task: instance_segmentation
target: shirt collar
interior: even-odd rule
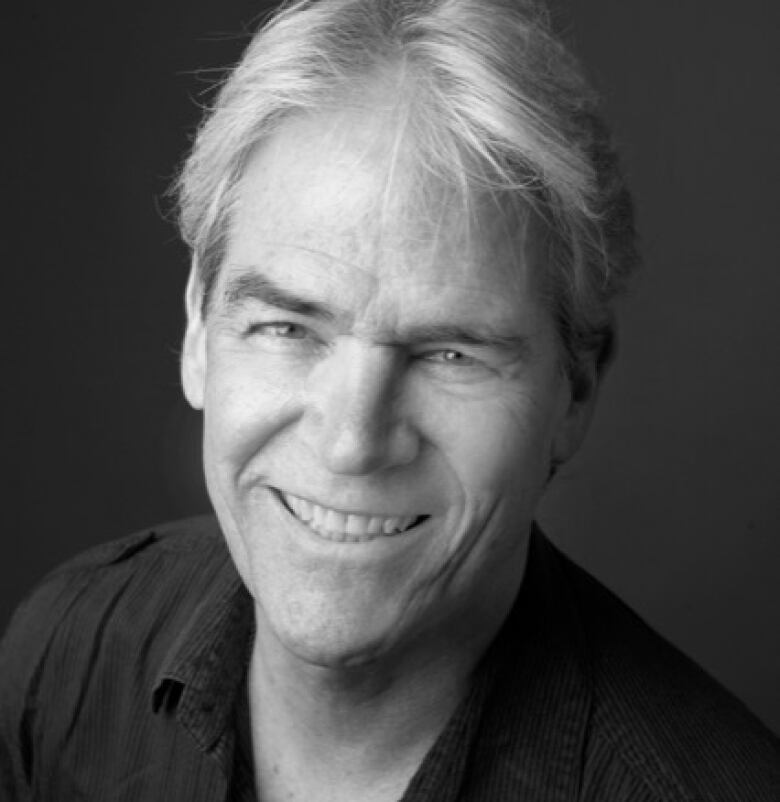
[[[212,582],[164,658],[155,683],[152,698],[153,711],[157,714],[161,709],[175,710],[177,719],[189,732],[201,749],[211,750],[224,732],[232,715],[236,696],[244,679],[251,650],[254,622],[252,599],[242,582],[226,550]]]

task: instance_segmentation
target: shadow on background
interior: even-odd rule
[[[582,455],[563,471],[544,506],[542,522],[563,547],[742,698],[775,730],[780,730],[780,523],[778,447],[780,397],[776,197],[780,127],[776,101],[778,4],[747,0],[736,11],[731,3],[633,3],[599,0],[567,6],[560,0],[560,20],[605,97],[638,201],[646,268],[624,308],[620,358],[607,382],[590,441]],[[3,255],[7,355],[4,361],[6,528],[0,546],[0,627],[25,592],[50,568],[84,547],[160,521],[206,510],[199,456],[199,420],[180,397],[177,362],[187,255],[166,215],[165,191],[193,130],[209,84],[194,71],[234,63],[263,4],[171,1],[126,3],[119,12],[96,2],[17,6],[10,31],[4,174],[11,208]]]

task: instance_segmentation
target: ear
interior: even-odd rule
[[[614,329],[611,325],[604,333],[599,346],[582,355],[578,363],[576,374],[568,379],[569,398],[567,407],[552,443],[552,472],[573,457],[582,445],[590,425],[595,409],[601,383],[614,355],[615,347],[615,336]]]
[[[195,263],[193,263],[187,284],[185,295],[185,305],[187,317],[187,324],[184,338],[181,361],[181,375],[184,394],[190,404],[196,409],[203,409],[206,375],[206,333],[202,310],[202,286]]]

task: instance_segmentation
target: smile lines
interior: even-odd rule
[[[382,536],[399,534],[407,530],[420,521],[425,516],[386,516],[345,513],[318,505],[310,501],[284,492],[279,492],[284,504],[293,515],[318,534],[328,539],[340,542],[364,542]]]

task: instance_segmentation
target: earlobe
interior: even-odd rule
[[[192,407],[199,410],[203,408],[206,373],[206,334],[202,311],[202,288],[196,265],[193,264],[188,281],[185,296],[185,303],[187,318],[187,325],[184,337],[181,362],[181,377],[185,396]]]

